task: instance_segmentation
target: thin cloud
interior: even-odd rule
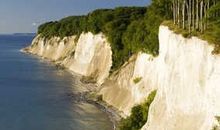
[[[35,22],[33,24],[32,22],[32,26],[37,26],[39,24]]]

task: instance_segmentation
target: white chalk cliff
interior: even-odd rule
[[[157,94],[151,106],[149,114],[149,118],[147,123],[142,130],[211,130],[213,127],[213,125],[219,125],[216,121],[215,116],[220,116],[220,101],[219,103],[220,95],[220,56],[212,54],[214,47],[210,45],[205,41],[199,39],[195,37],[188,39],[184,38],[180,35],[178,35],[169,30],[168,27],[161,26],[160,28],[159,39],[160,45],[159,56],[153,60],[156,62],[154,70],[158,70],[151,74],[152,76],[151,81],[153,81],[158,88]],[[157,75],[155,79],[153,78]]]
[[[86,76],[92,76],[97,82],[97,84],[101,84],[105,81],[103,80],[108,77],[112,62],[112,56],[111,58],[112,53],[110,45],[107,41],[103,34],[99,33],[101,34],[94,35],[91,33],[82,33],[76,43],[75,37],[76,38],[75,36],[67,37],[60,39],[62,38],[56,37],[48,38],[46,39],[40,36],[40,35],[35,38],[30,46],[24,49],[24,51],[49,59],[58,63],[62,65],[72,71],[79,74]]]
[[[103,95],[103,99],[109,104],[117,108],[121,111],[123,116],[129,115],[132,107],[137,104],[144,102],[148,96],[152,91],[157,89],[157,94],[150,108],[148,121],[142,129],[143,130],[211,130],[214,125],[219,125],[214,116],[220,116],[220,86],[220,56],[211,54],[214,47],[206,42],[195,37],[188,39],[174,33],[165,26],[160,26],[159,33],[159,43],[160,41],[159,55],[156,57],[141,52],[133,56],[118,70],[109,76],[109,72],[112,64],[112,53],[110,45],[103,34],[94,35],[91,33],[82,33],[77,43],[74,36],[61,39],[57,37],[47,39],[37,36],[33,41],[32,45],[26,48],[25,51],[56,61],[72,71],[87,76],[92,76],[100,87],[100,92],[98,93]]]

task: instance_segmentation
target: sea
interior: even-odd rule
[[[96,106],[86,102],[75,101],[75,98],[68,96],[75,92],[80,92],[83,86],[79,82],[77,75],[73,75],[66,70],[57,68],[56,66],[49,61],[41,59],[36,56],[30,55],[20,52],[20,49],[29,45],[34,37],[35,36],[23,35],[0,35],[0,130],[112,130],[113,126],[107,114]]]

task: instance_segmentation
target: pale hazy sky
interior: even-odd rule
[[[35,32],[38,25],[47,21],[56,20],[57,20],[66,16],[75,15],[79,15],[88,13],[88,12],[98,8],[112,8],[120,6],[145,6],[149,4],[149,0],[0,0],[0,34],[5,33],[29,32]]]

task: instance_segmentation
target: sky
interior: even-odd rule
[[[38,26],[44,22],[58,20],[64,17],[74,15],[79,15],[86,14],[91,11],[95,9],[102,8],[112,8],[120,6],[146,6],[149,4],[149,0],[0,0],[0,34],[21,33],[27,33],[36,32]]]

